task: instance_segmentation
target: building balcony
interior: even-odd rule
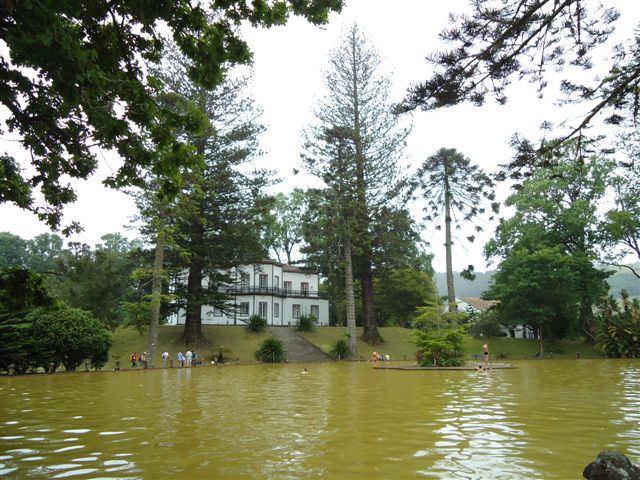
[[[328,299],[328,293],[323,291],[303,290],[294,290],[272,287],[246,286],[228,286],[224,287],[220,287],[220,291],[232,295],[269,295],[281,297],[306,298],[313,298]]]

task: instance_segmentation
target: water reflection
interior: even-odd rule
[[[488,372],[405,372],[372,370],[368,364],[309,365],[309,374],[301,375],[301,365],[217,367],[109,373],[0,378],[0,475],[9,477],[50,478],[168,478],[368,478],[551,479],[577,478],[583,467],[602,449],[619,449],[638,461],[640,454],[640,363],[631,361],[548,361],[519,363],[519,369]]]

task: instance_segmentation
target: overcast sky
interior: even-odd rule
[[[278,170],[282,181],[275,189],[288,193],[294,186],[305,187],[313,180],[303,174],[293,175],[293,168],[299,168],[301,130],[311,121],[313,108],[324,94],[323,77],[329,55],[346,29],[356,22],[382,57],[382,69],[390,77],[392,101],[399,101],[410,84],[427,78],[431,67],[423,60],[427,54],[439,49],[438,33],[447,26],[448,12],[467,9],[467,2],[462,0],[439,2],[420,0],[346,0],[347,5],[340,15],[332,15],[329,25],[317,28],[298,18],[292,18],[286,26],[269,29],[245,29],[244,34],[255,55],[253,94],[264,113],[262,119],[267,129],[261,140],[265,154],[259,161],[259,166]],[[558,121],[568,118],[576,122],[580,111],[557,107],[558,93],[550,88],[542,99],[536,98],[535,87],[525,82],[513,86],[508,92],[510,101],[502,107],[490,102],[480,108],[464,105],[427,113],[418,111],[403,120],[414,125],[405,151],[408,171],[416,169],[424,159],[442,147],[456,148],[489,173],[510,159],[509,139],[516,131],[536,139],[539,125],[545,120]],[[108,152],[99,152],[100,168],[90,181],[77,183],[78,202],[66,208],[65,221],[79,220],[85,231],[69,239],[94,245],[104,233],[120,232],[131,238],[137,236],[129,221],[136,209],[126,195],[102,186],[100,181],[117,169],[119,160]],[[0,206],[0,231],[9,231],[27,239],[49,230],[32,215],[7,204]],[[486,225],[484,235],[471,245],[455,244],[458,254],[454,256],[454,269],[459,270],[471,263],[480,271],[487,269],[482,253],[482,245],[496,225]],[[422,234],[435,254],[434,266],[438,272],[445,269],[443,237],[429,224]],[[628,1],[619,29],[623,35],[631,35],[629,25],[637,24],[640,2]],[[10,150],[15,154],[16,144],[3,137],[1,151]],[[417,220],[420,216],[419,204],[411,208]],[[16,154],[26,168],[28,159],[24,154]],[[499,193],[500,199],[509,194],[505,185]]]

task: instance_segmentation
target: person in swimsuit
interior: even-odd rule
[[[484,365],[485,367],[489,366],[489,352],[488,345],[485,343],[482,348],[483,350]]]

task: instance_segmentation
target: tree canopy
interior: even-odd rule
[[[196,84],[209,89],[221,84],[230,65],[247,63],[252,59],[249,47],[239,34],[239,25],[244,21],[267,27],[284,24],[290,14],[301,15],[316,24],[326,23],[330,11],[340,11],[343,0],[213,1],[207,10],[202,3],[178,2],[171,0],[106,2],[94,1],[27,1],[4,2],[0,6],[0,35],[9,52],[0,54],[0,101],[9,114],[0,128],[0,132],[14,132],[31,156],[32,173],[23,172],[15,158],[5,152],[0,158],[0,199],[34,211],[53,228],[59,227],[63,205],[75,201],[75,192],[67,182],[68,178],[85,179],[95,171],[97,164],[95,147],[116,151],[125,162],[106,183],[117,186],[140,183],[143,170],[166,174],[168,191],[175,190],[169,179],[179,166],[195,160],[188,145],[171,133],[175,125],[194,126],[191,116],[158,103],[154,95],[159,86],[153,76],[147,75],[146,65],[160,60],[168,35],[191,62],[188,75]],[[36,205],[34,187],[43,193],[44,205]]]

